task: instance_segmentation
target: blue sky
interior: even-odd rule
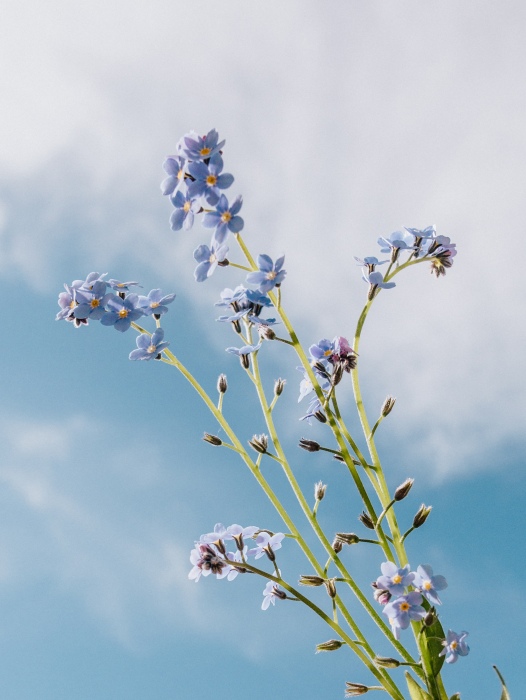
[[[253,251],[287,255],[284,302],[305,345],[338,334],[351,336],[366,290],[352,256],[376,255],[376,239],[402,226],[434,225],[457,243],[459,254],[445,279],[435,280],[423,266],[410,270],[371,312],[359,352],[366,404],[373,413],[389,392],[398,402],[378,438],[391,487],[410,475],[416,479],[410,500],[399,509],[408,522],[421,501],[435,506],[428,525],[410,544],[411,563],[429,562],[449,579],[443,624],[470,631],[471,655],[445,671],[446,688],[467,698],[500,696],[491,664],[497,663],[518,698],[526,618],[519,583],[525,575],[520,533],[524,523],[524,292],[519,265],[523,228],[525,158],[524,5],[510,1],[482,8],[479,3],[297,1],[264,3],[158,0],[140,6],[122,2],[8,2],[0,29],[0,281],[3,293],[4,360],[0,369],[2,456],[0,460],[0,653],[4,661],[0,690],[6,700],[186,698],[214,690],[217,698],[343,697],[344,680],[361,681],[361,669],[343,653],[313,656],[314,645],[331,636],[296,605],[282,605],[262,614],[260,581],[187,581],[192,541],[219,521],[280,529],[280,522],[241,463],[201,442],[202,432],[216,430],[212,419],[173,370],[158,363],[129,363],[134,337],[92,324],[88,329],[53,321],[61,285],[95,270],[178,294],[164,325],[172,347],[212,391],[220,371],[230,376],[229,407],[244,440],[264,429],[235,359],[223,351],[234,340],[228,328],[215,323],[219,290],[243,281],[233,269],[220,270],[206,285],[194,284],[192,250],[209,237],[201,228],[175,235],[168,227],[170,204],[159,194],[163,160],[184,132],[216,127],[227,141],[224,158],[244,198],[245,238]],[[280,418],[298,478],[308,492],[319,478],[329,483],[330,506],[320,515],[328,531],[356,529],[360,503],[332,462],[296,450],[298,437],[322,434],[297,422],[297,374],[293,358],[273,347],[266,359],[266,381],[287,377]],[[379,561],[373,553],[352,551],[347,558],[365,585],[376,577]],[[302,558],[288,545],[287,565],[304,574]],[[351,425],[356,425],[349,394],[343,393]]]

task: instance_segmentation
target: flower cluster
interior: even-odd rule
[[[219,141],[217,130],[213,129],[204,136],[191,132],[185,135],[176,146],[176,155],[166,157],[163,167],[167,175],[161,184],[162,195],[169,196],[174,209],[170,218],[170,226],[173,231],[190,230],[193,226],[196,214],[203,214],[202,225],[213,230],[210,245],[202,244],[194,252],[194,258],[198,264],[193,274],[198,282],[204,281],[213,274],[218,265],[224,266],[229,264],[227,259],[228,247],[225,243],[229,233],[237,234],[243,229],[244,221],[239,215],[242,205],[242,197],[238,196],[231,204],[223,191],[228,189],[234,182],[233,175],[223,172],[224,165],[221,150],[226,141]]]
[[[382,613],[387,616],[394,635],[399,640],[401,630],[407,629],[411,621],[422,621],[428,613],[429,604],[434,606],[442,604],[437,592],[447,588],[447,581],[443,575],[434,575],[432,567],[428,565],[418,565],[416,572],[411,572],[409,564],[400,569],[395,563],[388,561],[381,564],[382,573],[373,584],[375,591],[375,599],[384,606]],[[440,654],[446,656],[446,663],[454,663],[459,655],[464,656],[468,654],[469,648],[464,640],[468,632],[462,632],[460,636],[450,630],[447,638],[443,643],[444,648]],[[426,607],[421,604],[427,600]]]
[[[256,561],[266,555],[270,561],[275,562],[275,551],[280,549],[285,536],[282,532],[273,534],[256,526],[243,527],[237,524],[225,527],[219,522],[212,532],[201,535],[190,555],[190,561],[193,566],[187,577],[196,582],[203,576],[215,575],[219,579],[225,578],[229,581],[233,580],[241,573],[254,572],[247,568],[248,559],[253,556]],[[271,603],[275,605],[275,597],[283,599],[287,596],[273,581],[269,581],[264,591],[263,610],[267,609]],[[246,540],[251,540],[255,542],[255,546],[249,549]],[[233,543],[234,551],[228,551],[228,543]]]
[[[309,351],[311,359],[311,365],[321,390],[326,398],[330,396],[331,391],[341,381],[344,372],[349,373],[356,365],[356,354],[346,338],[337,335],[332,341],[325,338],[320,340],[317,344],[310,346]],[[299,370],[304,375],[300,385],[300,393],[298,403],[307,396],[314,394],[310,401],[307,412],[301,419],[310,422],[313,417],[325,423],[325,417],[322,404],[315,392],[311,379],[301,366]]]
[[[72,322],[75,327],[88,324],[90,320],[99,322],[105,326],[113,326],[117,331],[126,332],[140,317],[153,315],[158,324],[161,316],[168,312],[168,306],[175,298],[175,294],[163,295],[160,289],[151,290],[147,296],[131,293],[129,287],[141,287],[136,281],[123,282],[113,279],[105,280],[107,273],[92,272],[83,280],[75,280],[70,285],[64,284],[65,292],[59,293],[58,302],[61,310],[56,314],[56,319]],[[164,330],[158,326],[153,334],[141,333],[137,339],[137,348],[128,355],[131,360],[143,360],[160,359],[162,351],[169,345],[164,339]]]

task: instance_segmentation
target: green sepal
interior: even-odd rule
[[[411,700],[433,700],[431,696],[422,688],[418,685],[411,675],[406,670],[405,675]]]
[[[502,686],[502,693],[500,699],[501,700],[511,700],[511,697],[503,677],[500,672],[496,666],[493,666],[493,667],[499,678],[501,682]]]
[[[425,643],[428,652],[427,655],[434,678],[438,676],[441,670],[445,660],[445,656],[439,656],[440,652],[444,649],[442,642],[446,637],[443,627],[437,617],[434,623],[429,627],[424,627],[421,634],[425,639]],[[426,611],[430,610],[431,606],[425,598],[422,604]]]

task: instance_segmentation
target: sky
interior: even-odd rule
[[[305,346],[334,335],[351,336],[367,290],[353,256],[378,255],[377,238],[404,226],[434,226],[458,245],[454,266],[438,281],[424,265],[409,269],[375,304],[364,329],[359,358],[366,407],[373,416],[389,393],[398,401],[377,437],[390,487],[411,476],[416,482],[399,515],[408,522],[422,501],[433,505],[432,517],[410,543],[411,564],[429,563],[449,580],[443,626],[470,631],[471,654],[443,672],[447,689],[464,697],[500,697],[492,663],[500,668],[515,699],[524,680],[520,656],[526,620],[518,581],[523,579],[524,418],[524,290],[520,270],[526,161],[524,5],[511,0],[495,5],[466,2],[269,0],[265,3],[158,0],[149,3],[4,0],[0,39],[0,279],[3,296],[4,359],[0,367],[2,457],[0,461],[0,610],[1,696],[7,700],[183,698],[213,692],[217,698],[343,697],[345,681],[363,682],[362,669],[344,652],[313,656],[314,647],[331,635],[298,606],[286,604],[261,612],[261,581],[188,581],[189,553],[196,539],[218,522],[252,524],[278,532],[283,524],[240,461],[202,442],[203,431],[217,432],[213,419],[175,370],[159,363],[129,363],[135,337],[93,324],[77,330],[54,319],[62,286],[95,270],[178,295],[163,323],[170,346],[211,393],[221,371],[230,377],[226,407],[243,440],[263,431],[262,419],[235,357],[223,351],[236,340],[228,328],[215,322],[220,290],[244,282],[239,270],[221,269],[203,285],[194,283],[192,251],[210,235],[199,226],[176,234],[169,229],[170,202],[160,194],[163,161],[184,133],[216,128],[225,140],[225,170],[234,174],[233,194],[243,194],[244,237],[253,254],[286,255],[283,302]],[[300,378],[290,353],[269,344],[264,367],[268,387],[280,375],[288,380],[278,416],[291,461],[307,493],[320,478],[329,485],[320,518],[328,532],[357,529],[361,503],[332,461],[298,451],[298,438],[324,436],[322,428],[298,422],[297,390]],[[380,573],[377,552],[351,550],[346,561],[366,587]],[[302,556],[287,542],[280,565],[305,574]],[[341,402],[352,429],[359,429],[348,386],[342,386]],[[295,518],[301,519],[277,473],[268,472]]]

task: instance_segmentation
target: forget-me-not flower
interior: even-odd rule
[[[261,292],[266,293],[275,287],[281,284],[286,275],[286,271],[282,269],[285,260],[285,256],[280,257],[274,262],[267,254],[262,254],[258,256],[257,262],[259,270],[248,274],[246,280],[248,283],[258,285]]]
[[[203,218],[202,223],[204,227],[215,229],[213,236],[214,240],[219,244],[223,243],[227,236],[229,231],[236,234],[240,232],[244,226],[244,220],[238,214],[242,206],[242,195],[238,196],[230,207],[227,197],[222,193],[214,211],[206,213]]]
[[[169,156],[163,164],[163,168],[169,176],[161,182],[161,191],[163,195],[172,195],[178,187],[185,177],[185,168],[186,162],[183,158],[176,156]]]
[[[262,610],[267,610],[270,604],[275,605],[276,598],[282,599],[286,599],[286,593],[276,584],[272,581],[268,581],[263,592],[264,598],[261,607]]]
[[[205,160],[218,153],[225,143],[225,140],[219,142],[218,132],[213,128],[204,136],[198,136],[195,132],[191,132],[183,137],[181,147],[182,151],[186,157],[194,161],[198,161]]]
[[[445,589],[448,585],[444,576],[440,575],[433,575],[433,570],[431,566],[427,565],[420,565],[415,572],[413,584],[431,604],[440,605],[441,601],[437,593],[437,592]]]
[[[421,604],[423,599],[421,594],[415,591],[406,594],[390,601],[384,608],[382,612],[387,616],[395,637],[398,639],[399,629],[406,629],[409,625],[411,620],[418,621],[423,619],[427,612]]]
[[[175,208],[170,217],[170,226],[173,231],[177,231],[182,229],[186,230],[190,230],[193,226],[195,214],[201,209],[196,197],[191,196],[188,190],[185,194],[179,189],[171,198],[171,202]]]
[[[199,263],[195,269],[194,274],[196,281],[201,282],[205,280],[213,274],[219,263],[223,262],[226,258],[229,248],[225,245],[218,245],[214,240],[210,248],[204,244],[200,245],[194,252],[194,259]]]
[[[440,652],[439,656],[445,656],[446,663],[455,663],[458,659],[459,656],[467,656],[470,650],[470,649],[466,642],[466,638],[469,632],[463,631],[459,634],[458,634],[451,630],[448,630],[447,637],[442,643],[444,645],[444,649]]]
[[[127,331],[130,327],[132,322],[144,315],[144,311],[138,307],[138,295],[133,293],[124,298],[117,296],[112,296],[107,303],[107,312],[100,319],[101,324],[107,326],[114,326],[115,329],[121,332]]]
[[[129,360],[141,360],[148,361],[157,358],[160,354],[169,344],[168,342],[163,342],[164,336],[164,330],[161,328],[157,328],[151,336],[146,333],[141,334],[136,338],[137,349],[132,351],[129,356]]]
[[[395,563],[388,561],[381,564],[382,575],[376,579],[377,588],[387,590],[394,596],[403,595],[406,587],[412,584],[415,577],[415,573],[410,571],[409,565],[399,569]]]
[[[167,304],[172,303],[176,296],[175,293],[163,295],[161,289],[155,289],[150,291],[147,296],[140,295],[138,301],[138,307],[142,309],[144,314],[148,316],[154,314],[152,315],[160,316],[168,312]]]
[[[204,196],[209,204],[213,206],[217,204],[220,198],[221,190],[229,188],[234,181],[233,175],[227,173],[221,174],[223,169],[223,160],[219,153],[215,153],[210,159],[208,165],[203,162],[193,162],[189,164],[188,169],[194,180],[188,186],[188,195],[192,198]]]

